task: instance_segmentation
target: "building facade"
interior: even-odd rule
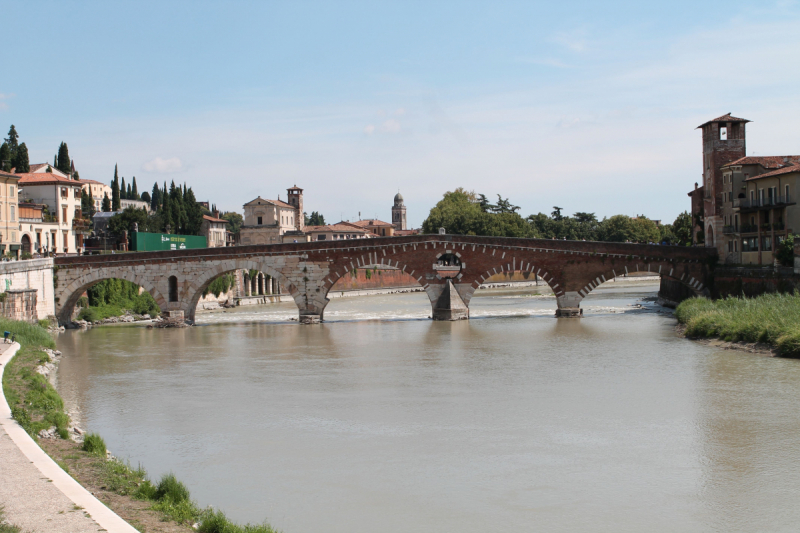
[[[110,201],[112,197],[112,191],[111,187],[101,182],[93,180],[80,180],[81,187],[86,193],[91,195],[94,204],[95,212],[101,212],[103,199],[107,195]]]
[[[350,223],[345,223],[341,222],[339,223],[322,226],[306,226],[305,231],[310,237],[310,241],[326,241],[359,239],[370,238],[369,232]]]
[[[703,135],[703,184],[688,194],[692,199],[692,213],[695,226],[693,244],[716,248],[722,261],[728,264],[773,264],[777,245],[800,227],[800,212],[796,204],[796,196],[800,182],[800,156],[745,156],[745,124],[750,121],[727,114],[702,125]]]
[[[4,254],[8,252],[16,253],[21,247],[20,240],[18,214],[19,183],[20,179],[18,175],[0,171],[0,253]]]
[[[223,219],[219,218],[219,212],[215,211],[212,216],[204,215],[200,234],[206,238],[207,247],[225,247],[227,244],[227,221]]]
[[[392,208],[392,224],[396,230],[407,230],[407,224],[406,209],[402,195],[398,192],[394,198],[394,204]]]
[[[83,219],[81,211],[81,192],[82,188],[80,182],[60,175],[53,171],[52,173],[32,173],[18,174],[20,193],[21,198],[30,204],[44,204],[56,223],[58,230],[54,238],[47,248],[47,252],[62,253],[79,253],[83,245],[83,238],[91,233],[91,222]],[[40,231],[45,234],[45,228]],[[34,234],[37,230],[31,230]]]
[[[288,232],[295,231],[302,231],[304,226],[303,211],[303,194],[302,189],[295,187],[288,189],[290,203],[274,200],[270,200],[259,197],[244,205],[244,219],[240,231],[240,244],[244,245],[265,244],[277,244],[283,242],[283,235]]]

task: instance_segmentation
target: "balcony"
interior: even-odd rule
[[[90,234],[92,227],[92,221],[85,219],[75,218],[72,222],[72,228],[74,232],[84,234]]]
[[[758,232],[758,226],[756,225],[743,225],[741,226],[740,227],[740,233],[754,233]]]
[[[731,234],[738,233],[738,227],[730,225],[726,226],[723,226],[723,234]]]
[[[794,205],[796,202],[788,195],[751,199],[742,198],[733,199],[733,207],[743,210],[748,210],[768,208],[790,205]]]

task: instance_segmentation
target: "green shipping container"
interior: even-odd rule
[[[131,234],[132,247],[132,251],[152,251],[175,250],[207,248],[206,237],[197,236],[162,234],[135,232]]]

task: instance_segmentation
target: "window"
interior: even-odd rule
[[[66,198],[68,197],[67,188],[65,187],[61,187],[61,196],[62,198]]]
[[[765,236],[766,237],[762,237],[762,251],[770,251],[772,250],[771,243],[772,245],[771,237]]]
[[[734,252],[738,252],[738,241],[733,241],[734,243]]]
[[[16,220],[15,215],[15,206],[11,205],[13,206],[10,206],[10,221],[12,221],[12,222]]]
[[[68,234],[65,230],[63,233],[63,251],[67,252],[66,251],[68,250]]]
[[[62,207],[62,223],[66,223],[67,221],[67,207]]]
[[[15,194],[15,188],[13,185],[9,187],[9,196],[13,198]]]
[[[720,137],[718,138],[721,140],[727,140],[727,136],[728,132],[727,127],[724,127],[724,126],[719,128],[719,133]]]
[[[168,280],[169,290],[169,302],[178,302],[178,284],[176,276],[170,276]]]
[[[750,198],[751,204],[755,202],[755,192],[756,191],[752,190],[750,192]]]
[[[258,225],[262,225],[262,217],[260,216],[258,217],[257,218],[257,223]]]
[[[758,251],[757,237],[751,237],[742,239],[742,252]]]
[[[74,198],[81,198],[81,195],[80,190],[82,190],[78,188],[74,188]]]
[[[790,189],[788,183],[786,186],[785,184],[785,202],[787,202],[788,204],[790,197],[789,191]]]
[[[322,234],[320,234],[317,239],[318,241],[322,240],[326,240],[326,235]]]

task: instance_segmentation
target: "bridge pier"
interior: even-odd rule
[[[561,318],[571,318],[582,317],[582,310],[580,307],[580,303],[583,298],[578,292],[573,291],[569,291],[560,296],[557,297],[557,308],[555,314],[556,317]]]
[[[432,316],[432,320],[450,321],[469,319],[469,309],[461,297],[450,279],[447,279],[442,291],[437,300],[433,303]]]

